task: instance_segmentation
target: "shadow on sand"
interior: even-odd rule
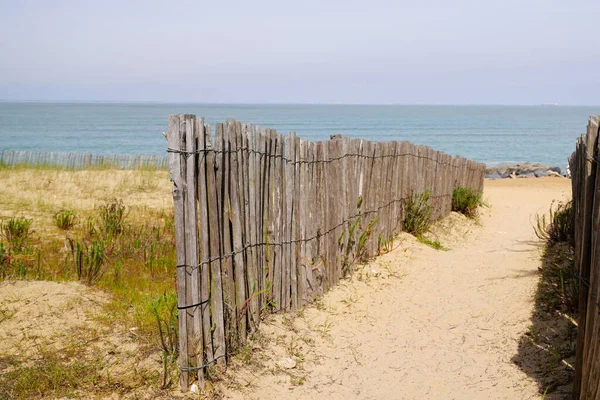
[[[543,399],[571,399],[571,390],[575,358],[576,328],[572,321],[577,319],[572,310],[576,310],[576,282],[573,271],[573,255],[572,248],[566,243],[558,243],[545,248],[542,257],[542,264],[539,270],[540,279],[535,296],[535,304],[531,319],[531,324],[526,332],[520,337],[517,354],[511,360],[529,376],[535,379],[538,384],[540,394],[545,395]]]

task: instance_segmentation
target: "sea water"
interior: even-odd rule
[[[294,129],[300,137],[311,140],[328,140],[331,134],[339,134],[376,141],[406,140],[418,144],[427,145],[452,155],[460,155],[491,165],[529,161],[562,167],[566,166],[568,156],[574,151],[576,138],[586,130],[588,116],[600,114],[600,107],[532,106],[456,106],[420,105],[265,105],[106,103],[0,103],[0,149],[58,152],[82,152],[98,154],[166,154],[166,142],[161,132],[167,131],[168,114],[194,114],[205,117],[205,121],[213,125],[231,118],[273,129],[285,134]]]

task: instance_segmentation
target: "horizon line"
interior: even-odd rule
[[[600,107],[600,104],[571,104],[549,103],[522,104],[516,103],[360,103],[326,102],[213,102],[191,101],[163,101],[141,100],[28,100],[0,99],[0,103],[49,104],[143,104],[166,105],[233,105],[231,106],[239,105],[243,106],[252,105],[275,106],[317,106],[321,105],[328,106],[451,106],[464,107],[483,106],[532,107],[544,107],[548,108],[559,107]]]

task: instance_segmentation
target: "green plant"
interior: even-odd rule
[[[403,224],[404,231],[417,236],[421,235],[427,231],[429,227],[432,215],[432,211],[430,203],[430,191],[428,190],[420,194],[415,194],[408,197],[405,207],[405,214]]]
[[[564,242],[573,244],[574,240],[574,219],[572,202],[559,202],[553,201],[549,209],[549,213],[548,217],[544,214],[536,214],[535,219],[535,223],[532,223],[536,236],[549,244]]]
[[[163,379],[161,389],[167,388],[172,383],[169,379],[170,366],[174,363],[178,356],[178,321],[177,298],[176,294],[167,294],[166,292],[151,302],[152,312],[156,320],[163,361]]]
[[[72,228],[77,222],[77,216],[74,210],[67,209],[63,209],[56,213],[53,217],[54,222],[57,227],[62,230],[68,230]]]
[[[4,237],[8,242],[13,252],[20,252],[23,248],[27,240],[32,233],[31,227],[33,220],[22,217],[12,217],[5,223],[0,223],[0,235]]]
[[[91,285],[101,278],[104,272],[102,268],[105,260],[105,245],[103,240],[92,241],[90,245],[69,238],[68,240],[73,258],[75,268],[77,275],[77,279],[82,281],[89,285]]]
[[[105,234],[111,236],[117,236],[124,232],[125,228],[125,219],[127,215],[127,209],[122,200],[114,199],[108,201],[103,205],[98,208],[100,229]]]
[[[417,239],[419,242],[429,246],[437,250],[449,250],[443,246],[440,241],[433,241],[423,236],[417,236]]]
[[[482,192],[472,188],[457,187],[453,189],[452,196],[452,211],[458,212],[470,218],[475,218],[477,215],[478,207],[483,205],[482,196]]]

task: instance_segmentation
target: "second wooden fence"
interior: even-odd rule
[[[286,137],[272,130],[228,120],[226,124],[216,124],[214,137],[208,124],[193,115],[171,115],[169,119],[168,144],[170,173],[173,186],[177,246],[181,384],[184,391],[188,388],[192,372],[202,382],[204,368],[214,363],[224,364],[227,355],[245,341],[246,335],[258,326],[262,313],[284,310],[296,310],[321,295],[349,273],[357,262],[383,251],[402,229],[406,203],[411,196],[429,191],[434,220],[446,215],[451,211],[452,189],[458,186],[483,190],[484,165],[405,142],[380,143],[344,137],[332,137],[330,141],[310,142],[299,138],[293,133]]]
[[[575,372],[573,386],[574,398],[600,400],[600,176],[597,163],[600,158],[599,137],[600,117],[590,117],[587,132],[577,140],[576,150],[571,156],[569,162],[572,175],[573,203],[575,234],[574,266],[576,274],[579,278],[578,319]]]

